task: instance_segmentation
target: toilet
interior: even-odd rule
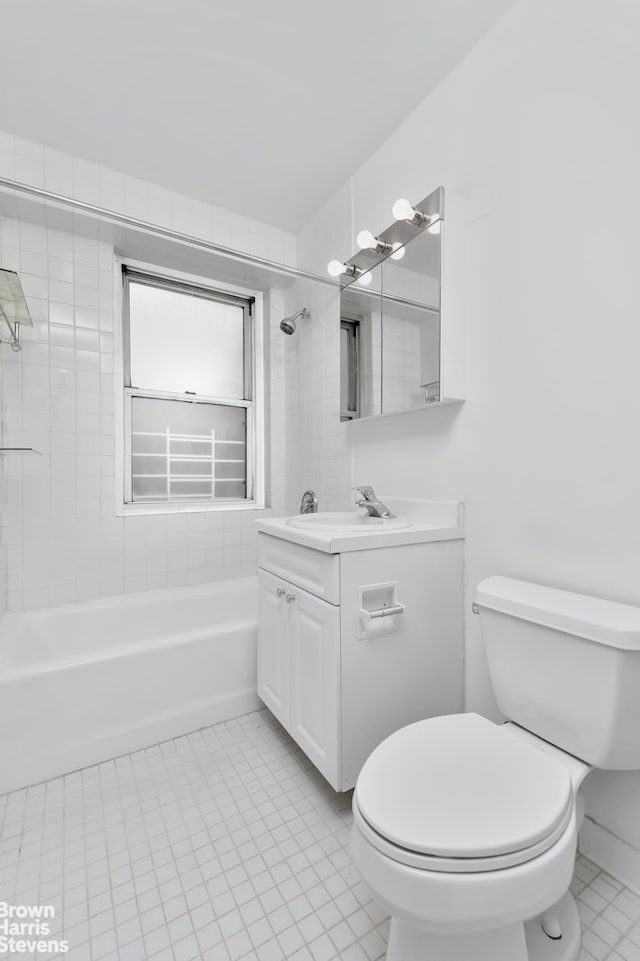
[[[580,926],[576,905],[569,891],[583,807],[580,785],[592,768],[640,770],[640,608],[495,575],[478,584],[473,612],[479,613],[493,690],[507,723],[497,724],[473,713],[429,718],[398,730],[379,745],[363,765],[353,794],[352,857],[365,885],[391,916],[387,961],[575,961],[580,951]]]

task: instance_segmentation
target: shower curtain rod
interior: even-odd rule
[[[72,198],[4,177],[0,177],[0,189],[5,189],[39,200],[56,204],[73,212],[83,212],[103,221],[133,228],[159,237],[202,249],[240,262],[270,270],[295,278],[312,280],[339,289],[339,284],[331,278],[254,255],[242,252],[223,245],[165,227],[83,201]]]
[[[72,212],[86,213],[102,221],[132,228],[168,240],[220,255],[234,261],[273,271],[292,278],[308,280],[332,287],[338,291],[343,288],[333,278],[250,254],[165,227],[83,201],[78,200],[8,178],[0,176],[0,190],[6,190],[42,201],[49,202]],[[439,308],[396,295],[384,294],[386,301],[417,308],[422,308],[434,313],[439,313]],[[375,297],[375,292],[362,288],[361,292]]]

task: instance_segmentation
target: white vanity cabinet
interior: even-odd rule
[[[320,771],[331,783],[335,783],[338,766],[338,726],[340,663],[340,637],[339,608],[264,570],[260,570],[258,576],[258,611],[260,639],[258,646],[258,693],[262,700],[293,737]]]
[[[278,521],[262,523],[258,537],[258,695],[336,791],[352,789],[363,762],[380,741],[405,724],[434,715],[458,712],[461,708],[462,676],[462,536],[449,531],[442,539],[421,543],[396,543],[401,537],[368,549],[366,537],[357,550],[354,537],[344,542],[348,549],[339,551],[341,539],[317,540],[318,548],[305,545],[279,535]],[[391,617],[372,618],[362,609],[375,607],[377,598],[389,595],[403,611]]]

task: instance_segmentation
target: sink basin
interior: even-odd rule
[[[365,513],[351,512],[322,512],[313,514],[297,515],[287,519],[287,523],[292,527],[314,531],[362,532],[399,529],[408,527],[411,523],[408,519],[400,517],[384,518],[372,517]]]

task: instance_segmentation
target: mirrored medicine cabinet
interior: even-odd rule
[[[397,221],[378,235],[387,248],[382,254],[366,248],[346,262],[356,268],[356,276],[346,279],[340,293],[340,339],[341,421],[347,421],[424,408],[441,402],[441,302],[442,246],[444,227],[444,189],[440,187],[414,207],[427,216],[424,226],[418,227],[406,221]],[[367,286],[362,286],[361,279],[366,275],[372,279]]]

